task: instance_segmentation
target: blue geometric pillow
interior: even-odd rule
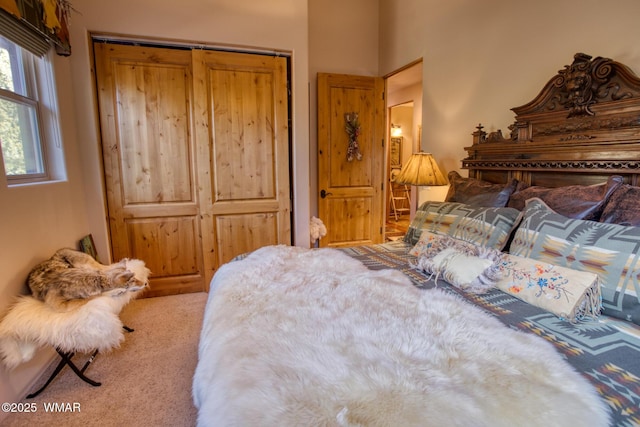
[[[600,278],[603,303],[603,313],[610,316],[628,320],[640,325],[640,227],[634,227],[583,220],[570,219],[555,212],[540,199],[534,198],[527,201],[523,214],[523,219],[515,233],[509,252],[515,255],[526,257],[556,265],[598,274]]]
[[[414,245],[418,242],[423,230],[442,235],[447,235],[474,244],[499,250],[503,249],[517,220],[522,213],[516,209],[504,207],[475,207],[461,203],[449,202],[424,202],[417,211],[404,238],[405,242]]]

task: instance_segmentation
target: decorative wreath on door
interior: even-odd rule
[[[347,161],[351,162],[354,158],[358,160],[362,160],[362,154],[360,151],[359,145],[357,140],[360,133],[360,125],[358,119],[358,114],[354,112],[349,113],[345,113],[345,129],[349,137],[349,143],[347,153]]]

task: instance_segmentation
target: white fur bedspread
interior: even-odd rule
[[[418,290],[404,274],[393,270],[373,271],[339,251],[331,249],[310,250],[280,245],[260,249],[242,260],[221,267],[213,279],[199,347],[199,360],[193,383],[193,399],[199,410],[198,426],[404,426],[608,426],[608,411],[593,387],[557,354],[551,344],[538,337],[509,329],[484,312],[440,290]]]

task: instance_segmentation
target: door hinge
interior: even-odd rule
[[[385,142],[384,138],[382,138],[381,143],[381,144],[384,149],[385,143]]]
[[[380,227],[380,234],[384,233],[383,232],[383,227]]]

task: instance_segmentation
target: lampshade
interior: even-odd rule
[[[397,184],[406,184],[420,186],[438,186],[447,185],[448,181],[439,169],[435,160],[430,153],[418,152],[420,153],[413,153],[406,164],[402,168],[395,180]]]

